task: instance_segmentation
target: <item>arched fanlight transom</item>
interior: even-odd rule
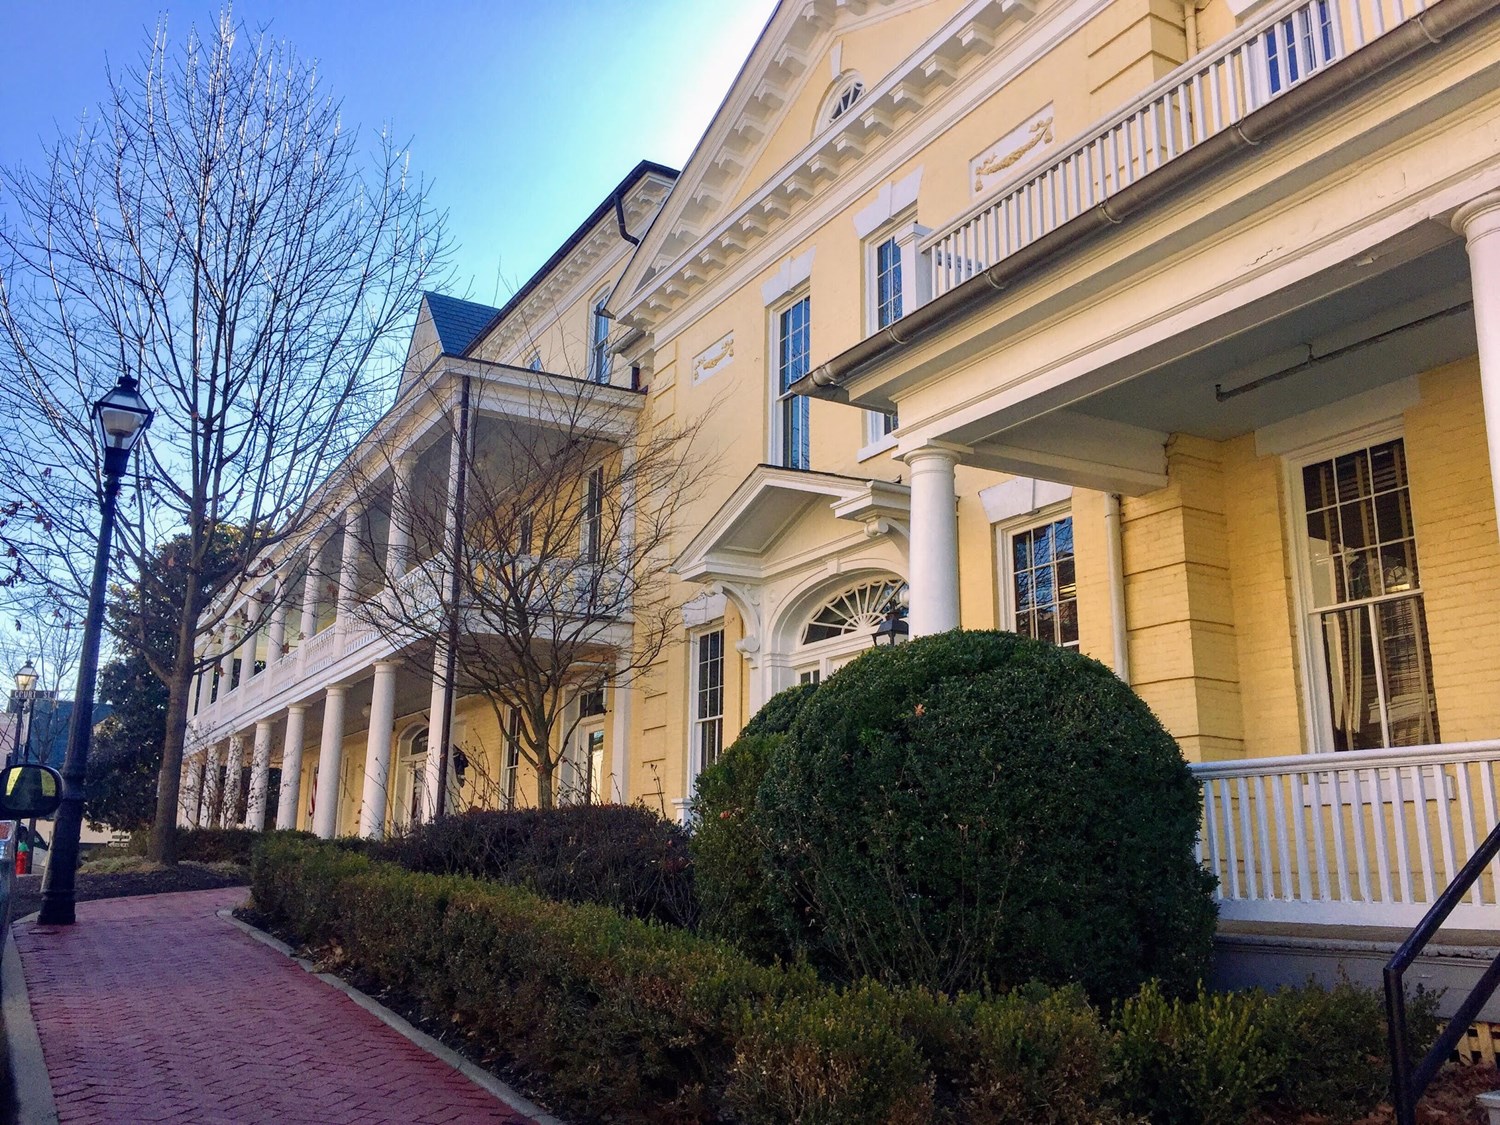
[[[863,584],[844,591],[823,605],[809,620],[803,631],[802,644],[806,645],[854,634],[871,635],[893,606],[898,605],[907,585],[898,579],[888,579]]]
[[[827,115],[826,121],[830,123],[839,119],[857,102],[864,92],[865,88],[863,82],[856,78],[850,82],[841,90],[833,101]]]

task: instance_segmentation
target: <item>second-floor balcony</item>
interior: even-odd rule
[[[937,298],[1012,257],[1092,210],[1106,226],[1120,221],[1129,203],[1125,193],[1146,177],[1167,167],[1188,176],[1202,169],[1192,154],[1214,138],[1225,137],[1246,145],[1258,142],[1236,131],[1248,116],[1280,100],[1340,60],[1348,59],[1425,11],[1430,5],[1422,0],[1306,0],[1278,5],[1164,77],[1119,112],[1043,156],[1040,163],[1026,159],[1030,145],[1018,144],[1013,152],[1017,175],[921,243],[932,297]]]

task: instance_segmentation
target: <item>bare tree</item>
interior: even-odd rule
[[[245,32],[225,8],[211,32],[174,47],[161,25],[138,65],[110,76],[109,96],[97,115],[57,142],[40,171],[17,170],[2,181],[10,221],[0,228],[0,369],[0,487],[18,491],[0,511],[16,510],[4,532],[21,580],[72,592],[83,588],[97,522],[101,462],[88,405],[123,372],[135,376],[158,411],[122,505],[118,552],[124,568],[148,587],[157,579],[145,562],[160,544],[183,535],[187,582],[169,650],[147,654],[171,693],[151,857],[173,862],[180,768],[192,677],[212,660],[195,655],[197,638],[219,625],[216,594],[246,580],[246,568],[284,536],[297,533],[316,484],[385,405],[392,387],[379,373],[396,369],[392,351],[425,283],[447,256],[442,216],[432,213],[424,184],[409,178],[406,154],[384,133],[368,145],[342,124],[339,104],[323,92],[315,67],[286,44]],[[235,550],[219,550],[231,528]]]
[[[369,570],[359,577],[365,595],[354,612],[401,647],[433,655],[456,692],[484,697],[502,731],[537,777],[536,807],[551,808],[557,798],[559,763],[580,721],[611,691],[627,687],[654,664],[680,624],[670,581],[671,536],[710,474],[697,427],[651,418],[649,401],[636,391],[558,375],[466,360],[460,387],[434,387],[423,392],[445,404],[423,413],[441,420],[424,435],[434,474],[395,454],[396,442],[373,442],[351,485],[365,516],[354,523]],[[390,526],[409,548],[392,552]],[[429,778],[450,777],[446,760]]]

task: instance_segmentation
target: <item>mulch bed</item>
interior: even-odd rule
[[[191,862],[181,862],[174,868],[153,872],[98,874],[81,873],[76,876],[75,900],[80,901],[175,892],[207,890],[248,884],[248,875],[233,874]],[[38,873],[16,878],[11,919],[18,920],[38,910],[42,899],[42,875]]]
[[[1418,1125],[1487,1125],[1488,1116],[1476,1103],[1477,1094],[1500,1089],[1500,1070],[1484,1064],[1465,1065],[1449,1064],[1439,1073],[1418,1106]],[[1254,1125],[1328,1125],[1330,1119],[1319,1115],[1305,1114],[1294,1117],[1262,1117],[1255,1120]],[[1358,1119],[1353,1125],[1394,1125],[1396,1115],[1390,1106],[1382,1105],[1370,1114]]]

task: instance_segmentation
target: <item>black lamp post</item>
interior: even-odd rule
[[[63,796],[57,814],[43,885],[43,899],[38,920],[39,925],[66,925],[75,922],[75,880],[85,798],[84,787],[93,723],[94,697],[110,549],[120,480],[128,466],[130,453],[151,423],[153,412],[139,393],[136,380],[123,374],[116,386],[95,404],[93,414],[99,427],[104,455],[104,489],[101,507],[101,522],[79,661],[79,671],[63,768]]]
[[[34,701],[33,693],[38,675],[29,659],[22,668],[15,673],[16,693],[16,720],[13,749],[7,760],[8,765],[22,761],[21,748],[22,727],[26,717],[28,701]]]

